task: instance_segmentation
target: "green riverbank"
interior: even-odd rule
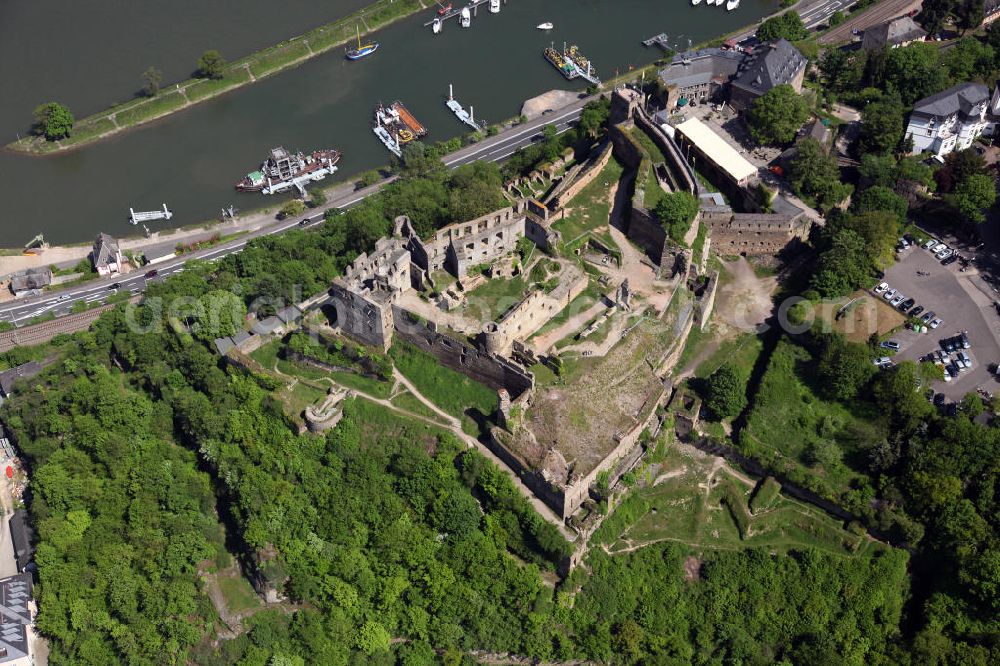
[[[54,141],[32,136],[7,144],[8,149],[29,154],[42,155],[80,147],[171,114],[217,96],[298,65],[316,56],[348,43],[356,37],[356,26],[366,35],[425,8],[420,0],[379,0],[348,16],[247,56],[228,64],[221,79],[190,79],[161,89],[157,96],[132,99],[77,121],[69,138]]]

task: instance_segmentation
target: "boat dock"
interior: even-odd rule
[[[164,203],[162,206],[162,210],[139,212],[134,211],[130,206],[130,215],[129,219],[132,225],[136,225],[141,222],[152,221],[163,219],[168,220],[172,218],[173,214]]]
[[[482,129],[482,125],[474,120],[473,106],[467,112],[458,101],[454,99],[452,85],[449,83],[449,92],[446,104],[448,107],[456,116],[460,121],[478,131]]]
[[[652,37],[642,41],[642,44],[647,47],[657,46],[664,50],[668,50],[671,48],[668,41],[669,37],[666,33],[661,33]]]
[[[333,165],[329,165],[317,170],[294,178],[290,180],[282,181],[273,184],[269,178],[268,183],[261,191],[263,194],[267,195],[279,193],[294,187],[302,198],[306,198],[307,194],[304,185],[313,182],[317,182],[323,180],[327,175],[331,175],[336,172],[338,168]]]
[[[453,18],[457,18],[461,13],[464,8],[469,8],[474,18],[477,14],[477,10],[480,5],[488,5],[491,0],[470,0],[466,5],[460,6],[455,6],[444,15],[440,15],[423,24],[423,28],[432,26],[435,20],[439,19],[443,22]],[[508,0],[502,0],[502,4],[506,4]]]

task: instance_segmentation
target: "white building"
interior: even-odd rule
[[[99,233],[96,239],[93,247],[92,258],[93,264],[98,274],[102,276],[117,274],[121,272],[123,261],[118,241],[114,238],[104,233]]]
[[[980,83],[963,83],[915,103],[906,130],[906,136],[912,139],[914,153],[930,152],[940,157],[957,150],[968,148],[976,138],[983,134],[991,135],[1000,116],[1000,88],[991,96],[988,86]]]

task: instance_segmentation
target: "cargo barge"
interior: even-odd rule
[[[390,151],[398,157],[402,157],[402,146],[426,135],[427,130],[408,110],[401,102],[397,100],[388,106],[380,104],[376,107],[373,131],[376,135]]]

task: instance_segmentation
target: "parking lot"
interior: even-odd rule
[[[970,282],[977,273],[974,269],[960,273],[961,263],[944,266],[929,252],[918,246],[903,250],[898,261],[886,271],[884,281],[897,290],[943,320],[937,329],[922,333],[902,329],[891,337],[902,346],[895,359],[917,361],[939,348],[941,340],[966,330],[972,347],[967,351],[973,362],[972,368],[960,371],[957,378],[949,382],[939,382],[934,388],[950,401],[958,401],[966,394],[981,388],[993,393],[1000,389],[1000,385],[989,370],[990,365],[1000,361],[1000,319],[991,299]]]

